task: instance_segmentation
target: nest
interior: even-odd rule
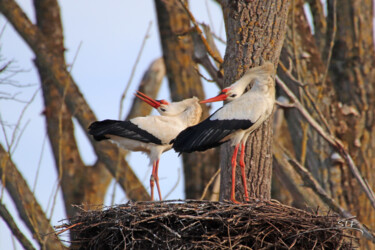
[[[253,201],[247,204],[238,205],[226,202],[192,201],[178,201],[174,201],[129,203],[97,210],[83,211],[76,217],[58,227],[61,232],[68,230],[73,234],[75,239],[71,242],[74,249],[221,249],[226,248],[245,249],[354,249],[358,242],[346,228],[340,227],[340,217],[334,214],[319,215],[318,212],[310,213],[275,202],[269,201]]]

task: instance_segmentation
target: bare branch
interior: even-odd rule
[[[82,42],[83,44],[82,40],[79,44],[79,45],[75,54],[72,62],[69,66],[69,73],[71,72],[73,68],[79,54],[80,50],[82,46]]]
[[[80,125],[85,129],[93,122],[97,120],[93,112],[90,108],[65,66],[61,64],[59,59],[54,56],[48,49],[49,47],[46,39],[39,29],[33,25],[21,9],[14,0],[0,1],[0,12],[4,15],[34,52],[38,57],[38,62],[41,63],[51,76],[52,82],[58,89],[62,96],[66,90],[66,96],[65,101],[69,110],[74,117],[76,117]],[[125,160],[122,157],[121,164],[123,167],[119,169],[119,183],[131,199],[138,200],[148,200],[149,196],[147,192]],[[98,157],[105,165],[114,177],[116,173],[116,168],[118,151],[117,147],[109,142],[96,143],[88,134],[86,134],[91,142]]]
[[[0,144],[0,174],[3,184],[6,188],[15,204],[22,220],[23,220],[30,231],[31,231],[42,248],[51,249],[63,249],[65,248],[61,243],[59,239],[53,235],[45,236],[45,235],[54,231],[54,230],[42,209],[32,193],[23,177],[11,160],[10,156]]]
[[[218,53],[214,53],[207,41],[203,35],[203,33],[196,21],[193,15],[190,11],[187,5],[183,0],[179,0],[181,4],[185,10],[193,24],[197,32],[206,48],[207,51],[211,56],[214,60],[221,64],[223,63],[223,59],[221,57]]]
[[[333,210],[338,213],[345,218],[349,218],[355,222],[360,230],[362,231],[364,236],[371,241],[375,242],[375,234],[368,229],[368,228],[361,224],[358,220],[354,219],[355,217],[347,211],[340,206],[335,200],[330,197],[315,179],[307,169],[300,164],[294,159],[290,158],[286,155],[284,156],[288,158],[288,162],[292,165],[296,172],[300,175],[304,182],[306,186],[308,186]]]
[[[25,236],[18,227],[14,221],[11,215],[8,211],[6,207],[6,206],[1,203],[0,204],[0,215],[6,223],[12,232],[12,233],[18,240],[24,248],[24,249],[31,250],[35,249],[31,243]]]
[[[123,103],[125,99],[127,93],[130,86],[136,70],[138,64],[144,48],[147,40],[149,38],[149,34],[152,26],[152,21],[150,21],[146,33],[142,42],[141,47],[138,54],[135,62],[132,69],[131,74],[128,81],[125,89],[121,96],[120,102],[119,115],[119,119],[121,120],[122,115]]]
[[[20,125],[23,117],[27,109],[34,100],[40,89],[39,87],[34,93],[30,100],[26,103],[25,107],[23,108],[17,121],[16,126],[13,132],[9,147],[9,151],[12,153],[14,153],[15,149],[13,146],[16,141],[17,131],[18,133],[19,127]]]
[[[219,168],[216,172],[211,178],[207,184],[203,192],[201,198],[200,196],[200,200],[203,200],[207,193],[208,189],[220,172],[222,170]]]
[[[295,107],[313,128],[332,146],[337,150],[340,155],[344,158],[351,171],[353,175],[357,180],[362,189],[370,201],[371,205],[375,208],[375,197],[372,195],[373,193],[366,184],[363,179],[358,169],[353,160],[348,152],[344,147],[340,140],[333,136],[334,135],[327,134],[324,130],[314,119],[302,105],[298,100],[298,99],[282,80],[276,75],[276,80],[279,85],[285,92],[294,103]]]
[[[177,170],[177,175],[178,173],[177,179],[174,185],[171,189],[165,196],[164,198],[167,200],[167,199],[171,193],[175,190],[180,182],[181,178],[181,170],[179,167]]]
[[[336,5],[337,1],[335,0],[333,0],[332,3],[332,16],[333,22],[332,26],[331,40],[329,44],[328,52],[325,71],[323,76],[321,85],[324,86],[328,73],[330,65],[333,49],[335,41],[336,34],[337,28],[337,18]],[[324,88],[320,88],[320,90],[318,96],[321,96],[321,92],[323,89]]]

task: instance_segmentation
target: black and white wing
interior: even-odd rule
[[[107,135],[113,135],[130,139],[147,143],[152,143],[161,145],[162,144],[161,140],[152,134],[130,121],[104,120],[102,121],[97,121],[93,123],[89,126],[89,134],[93,135],[94,139],[99,141],[101,140],[110,139]]]
[[[244,119],[240,120],[236,119],[237,120],[231,119],[232,120],[224,119],[214,119],[216,114],[220,113],[224,109],[219,109],[218,111],[202,122],[194,126],[189,127],[181,132],[176,138],[173,142],[173,147],[176,152],[183,152],[204,151],[211,148],[215,147],[229,140],[229,136],[240,129],[244,130],[252,126],[254,124],[250,120]]]

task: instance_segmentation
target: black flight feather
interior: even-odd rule
[[[240,129],[245,130],[252,126],[254,124],[249,120],[211,120],[212,115],[202,122],[194,126],[189,127],[181,132],[172,142],[174,148],[176,152],[183,152],[204,151],[211,148],[218,146],[228,140],[223,141],[224,138],[234,132]]]
[[[98,141],[109,139],[108,135],[113,135],[126,138],[143,142],[148,143],[152,143],[162,145],[161,140],[156,137],[145,130],[141,129],[135,124],[130,121],[105,120],[104,120],[102,121],[97,121],[92,123],[89,127],[89,134],[93,135],[94,139]]]

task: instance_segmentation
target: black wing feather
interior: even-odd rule
[[[153,143],[157,144],[162,145],[161,140],[149,133],[145,130],[141,129],[136,125],[130,121],[105,120],[101,121],[97,121],[93,123],[89,126],[89,134],[93,135],[94,139],[98,141],[109,139],[108,135],[113,135],[122,137],[143,142],[148,143]]]
[[[222,141],[225,137],[236,131],[240,129],[244,130],[252,126],[254,124],[249,120],[210,120],[211,116],[202,122],[194,126],[189,127],[181,132],[172,142],[174,143],[173,146],[176,152],[183,152],[204,151],[211,148],[218,146],[223,143],[227,141]]]

